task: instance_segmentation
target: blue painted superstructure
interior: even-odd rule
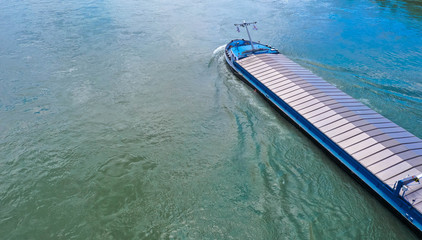
[[[241,39],[237,39],[228,43],[225,49],[225,59],[230,68],[253,88],[260,92],[274,107],[286,116],[338,160],[341,165],[385,202],[421,235],[422,229],[422,199],[418,197],[422,192],[422,186],[419,181],[422,176],[422,140],[416,137],[369,108],[281,54],[275,49],[267,45]]]
[[[255,48],[253,51],[252,49],[249,41],[247,41],[242,39],[240,40],[236,40],[231,42],[231,46],[232,46],[230,49],[233,54],[233,57],[237,58],[238,60],[249,56],[253,54],[268,53],[277,53],[279,52],[275,49],[271,48],[270,46],[259,43],[253,42]]]

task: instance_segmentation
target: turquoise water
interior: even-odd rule
[[[238,33],[233,25],[244,20],[257,21],[259,30],[252,33],[253,38],[272,45],[286,55],[416,135],[422,138],[422,4],[418,1],[323,0],[291,1],[182,1],[114,1],[79,1],[27,1],[1,1],[0,26],[0,238],[7,239],[416,239],[415,235],[385,207],[341,169],[305,136],[273,110],[260,96],[234,77],[224,64],[222,46],[234,38],[247,37],[245,32]]]

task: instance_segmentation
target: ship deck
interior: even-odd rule
[[[405,177],[422,174],[422,140],[418,138],[399,126],[319,77],[281,54],[257,54],[236,61],[236,67],[242,68],[273,94],[304,118],[312,127],[324,135],[330,142],[335,144],[359,164],[388,187],[392,191],[394,184]],[[422,212],[422,183],[409,187],[404,198],[420,213]],[[269,93],[264,91],[264,95]]]

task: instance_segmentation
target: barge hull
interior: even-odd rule
[[[422,225],[422,202],[415,197],[422,192],[422,187],[417,185],[409,190],[406,197],[402,197],[403,192],[399,190],[399,194],[395,191],[394,186],[398,181],[409,175],[420,175],[422,171],[422,140],[416,137],[356,100],[281,54],[256,54],[232,62],[226,53],[226,60],[231,69],[250,86],[258,91],[269,103],[321,146],[344,168],[392,209],[421,236]]]

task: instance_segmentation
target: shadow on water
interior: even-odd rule
[[[422,2],[418,0],[376,0],[376,1],[382,8],[386,8],[391,10],[392,13],[397,13],[398,11],[401,15],[402,12],[406,12],[409,18],[410,17],[418,20],[422,20]]]

